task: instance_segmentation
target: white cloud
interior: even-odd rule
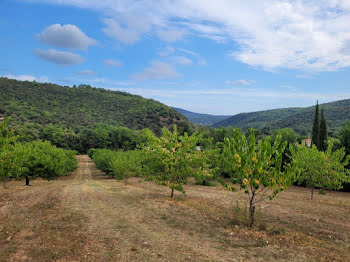
[[[162,57],[167,56],[175,52],[175,48],[170,46],[168,46],[162,49],[158,52],[158,55]]]
[[[109,18],[107,19],[103,19],[103,23],[104,22],[106,26],[103,28],[103,32],[110,37],[115,39],[125,44],[132,44],[140,40],[142,34],[148,31],[148,26],[143,27],[141,26],[133,27],[129,25],[123,26],[116,20],[114,19]],[[134,19],[138,19],[140,18],[136,18]]]
[[[76,74],[81,75],[93,75],[96,73],[94,71],[90,70],[84,70],[76,72]]]
[[[165,41],[168,42],[175,42],[177,41],[182,40],[187,33],[185,30],[177,29],[171,29],[169,30],[159,30],[157,31],[157,35],[160,39]]]
[[[45,83],[45,82],[49,82],[49,81],[48,77],[44,76],[37,77],[30,75],[17,75],[10,74],[3,76],[10,79],[13,79],[21,81],[28,81],[33,82],[33,81]]]
[[[34,50],[35,55],[36,55],[43,60],[57,64],[62,65],[68,65],[81,64],[85,61],[84,60],[81,56],[70,52],[66,52],[58,51],[53,49],[45,50],[39,49],[35,49],[37,50]]]
[[[108,66],[115,67],[121,67],[122,65],[123,64],[119,61],[111,59],[106,59],[103,61],[103,65],[104,64]]]
[[[172,59],[176,62],[180,64],[191,64],[196,63],[199,65],[204,66],[208,65],[205,59],[197,53],[183,48],[175,48],[171,46],[166,46],[165,48],[161,49],[158,53],[159,56],[164,57],[172,55],[177,55]],[[183,55],[192,56],[191,60]]]
[[[79,50],[86,50],[89,46],[98,44],[94,39],[90,38],[75,25],[65,25],[61,26],[60,24],[54,24],[44,29],[41,33],[36,35],[36,38],[41,42],[48,45],[57,47],[64,48]]]
[[[253,80],[245,80],[241,79],[243,80],[237,80],[233,81],[227,80],[225,83],[225,84],[230,85],[251,85],[251,84],[256,82]]]
[[[153,61],[150,66],[146,68],[143,72],[133,75],[134,80],[139,80],[158,79],[156,80],[162,79],[175,78],[180,77],[180,75],[172,65],[163,62],[157,61]]]
[[[184,65],[192,65],[193,63],[194,62],[186,57],[182,56],[177,56],[173,58],[174,61],[179,64]]]
[[[122,0],[118,1],[100,0],[25,0],[29,2],[42,2],[69,5],[96,10],[109,19],[104,20],[106,24],[105,33],[124,43],[136,43],[143,35],[174,30],[182,30],[194,35],[206,37],[221,42],[232,43],[233,51],[229,54],[237,61],[268,70],[283,68],[316,72],[337,70],[350,66],[350,5],[348,0],[255,0],[245,1],[219,0],[180,0],[176,1],[160,0],[138,1]]]

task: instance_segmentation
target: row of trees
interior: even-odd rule
[[[236,129],[230,137],[225,138],[223,143],[218,143],[214,146],[203,148],[198,147],[199,143],[205,141],[202,135],[197,133],[180,135],[174,125],[173,132],[163,127],[162,136],[158,137],[151,131],[146,129],[142,131],[143,144],[140,149],[127,152],[104,150],[91,150],[90,154],[96,163],[98,168],[120,178],[126,178],[132,175],[143,176],[147,179],[170,188],[172,198],[175,190],[185,194],[184,186],[190,177],[194,178],[204,184],[214,180],[218,181],[231,191],[243,190],[248,195],[250,215],[250,226],[254,225],[255,209],[257,204],[267,199],[273,199],[276,195],[296,182],[310,187],[312,192],[315,187],[331,189],[340,189],[343,183],[350,181],[345,166],[349,163],[343,148],[333,152],[331,144],[326,152],[319,152],[315,146],[310,149],[303,144],[290,143],[279,134],[274,138],[266,137],[257,141],[255,132],[251,131],[247,135]],[[317,164],[317,172],[313,171]]]
[[[17,137],[13,133],[8,127],[9,118],[4,121],[5,122],[0,123],[0,177],[4,183],[4,187],[6,187],[6,180],[24,178],[26,182],[26,185],[30,185],[30,179],[41,177],[50,180],[60,176],[67,175],[75,169],[77,165],[77,161],[75,157],[76,152],[69,150],[65,150],[52,145],[46,141],[37,141],[21,143],[17,141]]]

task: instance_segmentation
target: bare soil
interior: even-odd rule
[[[251,231],[246,225],[246,196],[226,191],[222,186],[210,187],[199,186],[191,183],[185,187],[187,196],[177,193],[173,199],[169,197],[170,189],[136,178],[129,179],[128,185],[107,177],[97,169],[88,156],[78,156],[79,167],[71,176],[52,181],[36,180],[31,182],[32,186],[26,188],[23,181],[13,181],[8,183],[9,189],[0,188],[0,261],[350,261],[350,193],[326,192],[326,196],[316,194],[313,201],[309,200],[311,194],[307,189],[294,187],[278,195],[276,199],[262,203],[259,207],[256,226]]]

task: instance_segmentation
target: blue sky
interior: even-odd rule
[[[250,0],[244,1],[218,0],[180,0],[176,1],[164,0],[133,0],[25,0],[19,1],[1,0],[0,5],[0,75],[21,80],[58,83],[64,85],[84,84],[129,92],[158,100],[168,105],[182,108],[196,112],[216,114],[232,114],[276,108],[313,105],[318,99],[320,103],[350,98],[349,82],[350,76],[350,1],[346,0]]]

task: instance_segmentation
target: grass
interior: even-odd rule
[[[295,187],[278,195],[276,199],[261,204],[257,211],[256,225],[251,231],[247,226],[247,217],[246,196],[230,192],[219,186],[214,187],[200,186],[191,182],[185,188],[187,196],[177,193],[173,199],[169,197],[169,189],[138,178],[130,178],[127,186],[122,182],[106,178],[102,173],[95,169],[94,165],[86,156],[79,156],[79,168],[72,177],[51,181],[35,180],[32,187],[22,187],[23,181],[9,183],[9,190],[0,189],[0,261],[311,261],[341,261],[350,256],[350,193],[326,192],[326,195],[315,195],[315,201],[309,201],[309,191],[303,188]]]

